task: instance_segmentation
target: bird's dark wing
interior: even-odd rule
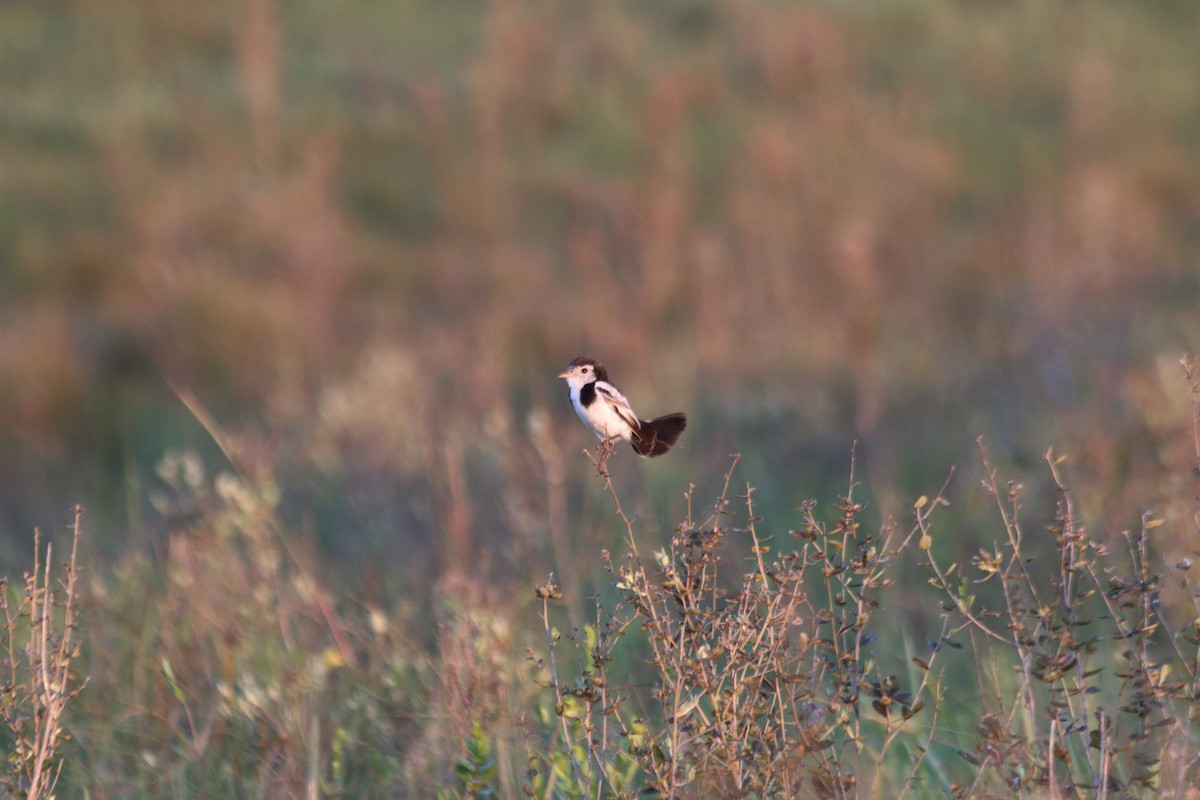
[[[626,399],[616,388],[604,381],[595,381],[596,391],[635,432],[639,428],[639,422]]]

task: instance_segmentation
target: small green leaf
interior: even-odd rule
[[[166,657],[163,657],[161,661],[161,670],[164,677],[167,681],[176,699],[182,704],[186,702],[185,695],[174,674],[170,663]]]

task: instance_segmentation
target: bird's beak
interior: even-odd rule
[[[566,372],[560,373],[559,378],[565,379],[569,377],[570,375],[570,371]]]

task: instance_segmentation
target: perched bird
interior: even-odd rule
[[[581,356],[569,363],[567,370],[558,376],[568,382],[571,401],[579,418],[602,440],[625,439],[639,455],[651,457],[665,453],[675,444],[687,423],[685,414],[677,412],[646,421],[637,418],[625,397],[610,383],[604,366],[591,357]]]

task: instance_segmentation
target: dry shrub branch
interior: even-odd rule
[[[33,800],[53,797],[62,768],[61,749],[68,736],[63,715],[87,682],[73,672],[72,665],[81,653],[76,633],[78,621],[77,567],[76,558],[83,509],[76,505],[70,558],[62,568],[63,576],[52,581],[53,545],[47,544],[44,561],[40,561],[40,534],[35,531],[35,559],[32,571],[25,572],[22,593],[15,603],[10,600],[7,583],[0,579],[0,608],[3,612],[4,634],[0,652],[0,713],[9,747],[5,774],[0,775],[0,784],[6,796],[23,797]]]

